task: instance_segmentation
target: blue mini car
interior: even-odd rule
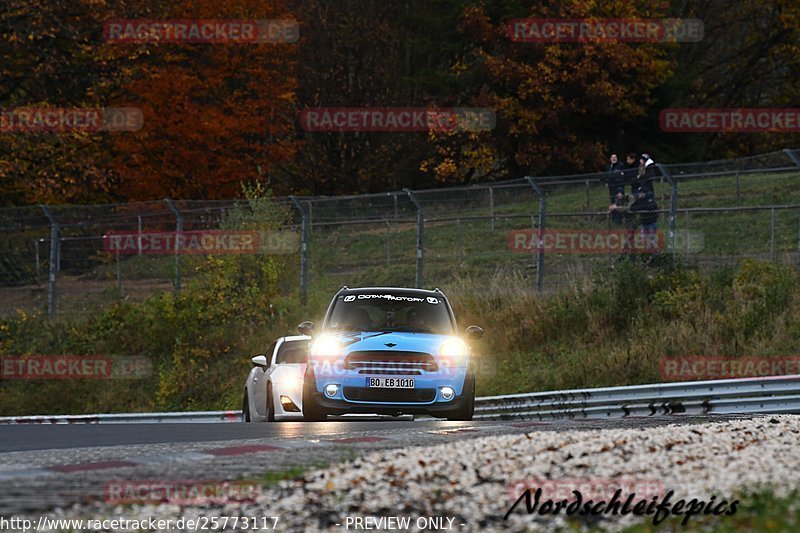
[[[304,377],[302,404],[304,420],[324,420],[326,416],[351,413],[399,414],[424,414],[456,420],[471,420],[474,412],[475,376],[469,344],[459,336],[455,317],[447,299],[441,291],[401,288],[363,288],[351,289],[344,287],[334,297],[328,308],[322,327],[317,330],[312,322],[304,322],[297,327],[303,335],[312,335],[309,360]],[[466,329],[464,337],[469,341],[480,339],[484,330],[474,325]]]

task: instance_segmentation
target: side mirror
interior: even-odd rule
[[[264,355],[257,355],[253,357],[252,356],[251,360],[254,365],[260,367],[267,368],[269,363],[267,357]]]
[[[478,340],[482,338],[484,334],[484,330],[478,326],[473,325],[466,328],[466,333],[467,339],[472,340]]]
[[[313,322],[309,321],[304,321],[298,325],[297,329],[301,335],[311,336],[313,333],[315,327]]]

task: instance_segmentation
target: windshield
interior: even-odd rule
[[[420,333],[453,334],[453,327],[447,305],[442,297],[430,297],[399,293],[377,293],[338,296],[327,325],[328,331],[349,332],[374,331],[389,332],[398,331]]]

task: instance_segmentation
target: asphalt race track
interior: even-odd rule
[[[748,418],[748,416],[660,416],[643,418],[558,420],[550,422],[490,421],[453,422],[428,419],[401,422],[396,420],[260,423],[210,423],[14,425],[0,426],[0,515],[43,513],[53,508],[102,500],[104,487],[116,480],[177,480],[196,479],[213,480],[256,479],[268,472],[278,472],[290,469],[312,469],[354,459],[371,451],[430,445],[487,436],[536,431],[562,432],[609,428],[647,428],[675,424],[687,424]]]

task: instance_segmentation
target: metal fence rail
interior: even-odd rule
[[[547,420],[569,418],[604,418],[669,414],[800,413],[800,375],[686,382],[589,389],[581,389],[484,397],[476,399],[475,418],[491,420],[527,419]]]
[[[637,417],[673,414],[787,414],[800,413],[800,375],[686,382],[558,391],[483,397],[476,398],[475,419],[492,420],[552,420],[556,419]],[[36,416],[0,417],[0,424],[144,423],[175,422],[197,423],[204,422],[235,422],[241,420],[241,411],[223,411]],[[350,414],[337,418],[347,420]],[[350,418],[365,418],[359,414]]]
[[[536,176],[482,184],[423,190],[403,190],[361,195],[272,198],[256,202],[245,200],[209,201],[166,200],[102,205],[35,206],[0,208],[0,317],[18,311],[92,315],[115,302],[145,298],[154,293],[186,289],[205,256],[181,253],[154,255],[143,252],[119,254],[106,249],[104,236],[122,233],[135,235],[138,242],[151,233],[236,229],[238,224],[250,228],[269,212],[279,214],[272,230],[290,233],[298,246],[283,253],[289,267],[283,288],[305,300],[311,286],[326,292],[345,285],[441,286],[445,290],[458,273],[479,279],[497,272],[514,272],[530,279],[530,290],[557,290],[609,263],[609,255],[581,249],[543,251],[529,244],[517,247],[511,235],[579,232],[594,235],[641,226],[632,215],[623,221],[610,214],[609,174],[602,172],[567,176]],[[660,241],[658,253],[701,265],[729,264],[743,258],[756,258],[800,266],[800,154],[790,149],[742,158],[694,163],[657,164],[658,172],[645,180],[652,183]]]

